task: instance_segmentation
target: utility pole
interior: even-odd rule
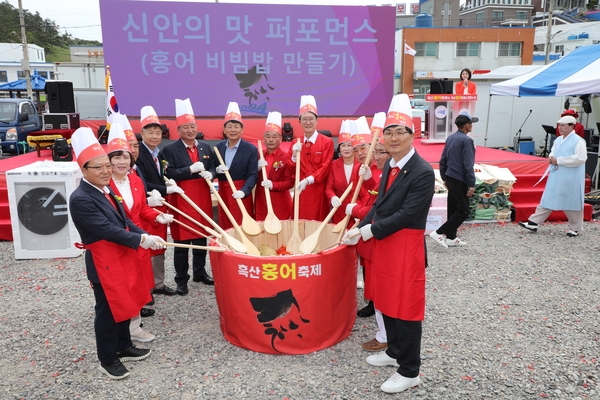
[[[26,34],[23,9],[22,6],[22,0],[18,0],[19,11],[21,31],[21,39],[23,51],[22,67],[25,73],[26,84],[27,92],[27,97],[29,100],[33,100],[33,93],[31,83],[31,74],[29,60],[27,41]]]
[[[547,31],[545,51],[545,65],[547,65],[549,60],[549,47],[551,46],[552,32],[553,18],[554,4],[554,0],[546,0],[549,1],[549,10],[547,18]]]

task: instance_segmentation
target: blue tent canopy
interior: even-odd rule
[[[0,90],[7,91],[27,91],[26,83],[26,79],[20,79],[18,80],[0,85]],[[31,82],[32,90],[37,91],[44,91],[46,83],[46,79],[37,74],[37,70],[33,69],[35,70],[31,76]]]
[[[582,46],[555,62],[519,77],[490,85],[490,95],[516,96],[568,96],[600,93],[600,44]]]

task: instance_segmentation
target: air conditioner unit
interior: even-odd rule
[[[54,258],[77,257],[83,252],[73,244],[80,241],[79,235],[70,217],[68,210],[68,200],[71,194],[78,186],[83,176],[77,162],[65,162],[39,161],[29,165],[7,171],[6,176],[14,247],[16,259]]]

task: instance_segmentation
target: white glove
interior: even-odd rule
[[[302,143],[297,143],[299,142],[295,143],[292,147],[294,153],[298,152],[302,150]]]
[[[212,180],[213,178],[213,177],[211,172],[204,170],[206,171],[203,171],[199,174],[205,179]]]
[[[164,241],[161,237],[153,235],[143,234],[142,233],[142,238],[140,243],[140,247],[144,249],[160,250],[165,248]]]
[[[259,169],[263,167],[267,167],[267,161],[263,159],[259,159],[258,162],[258,167]]]
[[[266,187],[270,190],[274,189],[273,188],[273,184],[271,180],[264,180],[263,182],[262,180],[261,186]]]
[[[175,186],[177,185],[175,181],[176,180],[170,179],[169,178],[166,182],[166,186]]]
[[[149,193],[149,197],[147,197],[147,204],[151,207],[157,207],[162,205],[162,201],[164,201],[164,199],[159,192],[155,189]]]
[[[222,174],[230,169],[225,165],[219,165],[218,167],[217,165],[216,171],[218,174]]]
[[[351,216],[353,208],[358,204],[356,203],[351,203],[346,206],[345,213],[346,214]]]
[[[172,185],[174,186],[167,186],[167,194],[171,194],[175,193],[184,194],[184,193],[183,189],[176,185]]]
[[[354,228],[345,233],[342,239],[342,243],[348,245],[356,245],[358,242],[360,238],[361,234],[359,229],[358,228]]]
[[[190,171],[193,173],[197,173],[204,170],[205,169],[203,163],[198,161],[197,161],[190,166]]]
[[[371,223],[360,228],[360,234],[363,240],[366,241],[372,238],[373,236],[373,234],[371,230]]]
[[[339,197],[335,196],[334,195],[331,199],[331,203],[332,207],[340,207],[342,203]]]
[[[232,197],[235,199],[242,199],[246,196],[244,192],[242,190],[238,190],[232,194]]]
[[[306,179],[304,179],[300,181],[296,189],[300,191],[300,193],[305,190],[309,183],[310,182]]]
[[[363,163],[363,165],[360,166],[358,173],[359,176],[363,176],[364,178],[364,180],[369,180],[372,176],[372,172],[370,168],[366,168]]]
[[[161,224],[168,224],[174,221],[174,216],[170,214],[160,214],[156,216],[156,221]]]

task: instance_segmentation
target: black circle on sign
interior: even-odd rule
[[[43,187],[38,187],[27,192],[20,198],[17,208],[18,217],[21,223],[28,229],[36,234],[45,235],[50,235],[60,231],[68,222],[67,207],[67,203],[65,199],[59,192],[54,189]]]

